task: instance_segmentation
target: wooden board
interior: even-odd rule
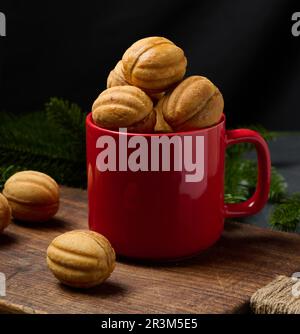
[[[68,188],[62,188],[61,208],[55,220],[43,225],[12,224],[0,238],[0,271],[7,276],[7,297],[0,297],[0,312],[25,313],[187,313],[230,313],[247,311],[250,297],[256,290],[269,282],[279,274],[289,275],[300,270],[300,236],[295,234],[281,233],[236,223],[228,223],[222,238],[215,246],[195,258],[179,263],[158,266],[119,262],[111,278],[101,286],[87,291],[74,290],[60,284],[47,269],[45,258],[46,249],[54,237],[69,230],[87,227],[87,195],[85,191]]]

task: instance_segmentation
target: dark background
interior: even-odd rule
[[[300,1],[276,0],[261,0],[243,1],[239,0],[171,1],[158,0],[146,1],[30,1],[0,0],[0,11],[5,13],[7,21],[7,37],[0,37],[0,110],[6,110],[17,113],[41,109],[50,96],[62,97],[78,103],[88,112],[95,97],[105,88],[107,74],[121,57],[124,51],[136,40],[147,36],[158,35],[167,37],[184,49],[189,61],[188,74],[197,74],[209,77],[222,90],[225,100],[225,111],[230,126],[257,123],[261,123],[270,129],[289,130],[300,130],[300,37],[293,37],[291,33],[292,22],[291,17],[294,12],[300,11]]]

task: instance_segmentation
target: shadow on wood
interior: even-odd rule
[[[90,295],[94,297],[107,297],[115,295],[120,295],[124,296],[125,295],[127,291],[125,287],[109,281],[107,281],[102,284],[98,286],[92,288],[86,289],[82,289],[70,287],[65,285],[61,283],[57,283],[62,291],[66,293],[70,293],[80,295]]]
[[[70,223],[68,221],[57,218],[54,218],[50,220],[45,222],[27,222],[19,220],[14,220],[14,224],[18,225],[25,228],[36,229],[41,230],[48,229],[57,230],[55,229],[67,228],[69,224],[71,230],[72,227]]]
[[[7,247],[13,244],[18,242],[16,237],[13,235],[5,231],[1,234],[0,235],[0,247],[3,248]]]

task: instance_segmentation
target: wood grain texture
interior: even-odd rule
[[[248,311],[249,299],[254,292],[275,278],[277,274],[289,275],[300,269],[300,236],[295,234],[281,233],[237,223],[228,223],[221,239],[215,246],[194,258],[183,262],[163,265],[151,265],[126,262],[119,262],[109,281],[98,287],[87,291],[76,290],[60,285],[47,268],[45,258],[47,248],[52,239],[63,232],[74,229],[87,228],[87,195],[85,191],[62,187],[61,209],[54,220],[45,224],[11,224],[4,234],[0,235],[0,271],[7,276],[7,296],[0,298],[0,312],[44,313],[223,313],[244,312]]]

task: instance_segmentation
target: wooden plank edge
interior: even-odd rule
[[[5,314],[46,314],[48,313],[40,310],[36,310],[32,308],[25,306],[11,303],[5,300],[0,298],[0,313]]]

